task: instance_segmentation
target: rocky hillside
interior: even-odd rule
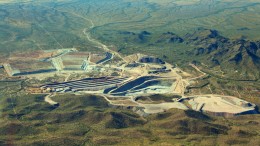
[[[232,40],[221,35],[215,30],[200,29],[191,34],[185,35],[185,39],[186,43],[190,46],[194,46],[193,53],[195,60],[202,63],[206,64],[210,67],[220,66],[223,71],[233,74],[232,72],[238,76],[244,77],[244,79],[253,79],[259,75],[260,61],[260,45],[259,41],[255,42],[243,38],[235,40]]]
[[[105,43],[109,43],[117,46],[119,52],[123,54],[142,53],[156,55],[163,58],[172,63],[183,64],[189,64],[191,61],[204,68],[211,70],[215,68],[220,68],[220,72],[221,72],[228,76],[234,76],[240,78],[244,80],[254,80],[259,77],[260,59],[260,41],[252,41],[245,38],[235,39],[231,39],[221,35],[217,30],[212,30],[200,28],[192,32],[182,36],[177,35],[173,32],[168,32],[162,33],[143,31],[139,32],[119,31],[113,31],[109,32],[109,38],[108,33],[101,36],[97,38]]]

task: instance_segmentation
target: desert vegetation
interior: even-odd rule
[[[59,76],[55,75],[41,79],[34,77],[28,79],[24,77],[8,77],[2,66],[10,57],[17,67],[29,68],[33,66],[39,68],[52,65],[41,63],[34,64],[32,58],[42,59],[34,52],[50,52],[61,49],[70,48],[76,48],[81,52],[91,52],[95,54],[103,54],[109,50],[115,55],[111,62],[115,64],[123,60],[134,60],[139,53],[160,58],[183,70],[176,71],[183,79],[196,78],[183,92],[187,96],[206,94],[213,94],[234,96],[260,106],[260,71],[260,38],[259,34],[260,26],[260,4],[258,0],[210,0],[141,0],[36,0],[32,1],[0,0],[0,145],[259,145],[260,141],[259,114],[253,115],[242,115],[228,118],[215,116],[206,113],[189,110],[170,109],[159,113],[141,116],[135,112],[144,109],[131,106],[119,106],[111,104],[101,96],[89,94],[82,95],[68,94],[55,94],[50,98],[60,105],[54,106],[45,102],[46,94],[31,94],[26,92],[26,88],[45,84],[102,75],[98,72],[81,75],[75,74]],[[141,103],[152,103],[158,104],[180,98],[180,95],[163,95],[157,94],[150,96],[140,96],[135,100]],[[91,62],[98,62],[103,56],[92,57]],[[125,91],[130,86],[122,86],[115,90]],[[120,71],[114,71],[114,76],[119,76]],[[67,65],[80,64],[73,62],[67,62]],[[111,97],[116,102],[120,104],[122,98],[115,100]],[[190,63],[196,65],[198,69],[191,67]],[[107,93],[116,89],[112,87]],[[189,106],[187,101],[183,101],[185,105]],[[18,61],[22,58],[27,58],[27,60]],[[125,59],[128,55],[136,54]],[[191,78],[186,71],[193,75]],[[135,70],[133,74],[139,74]],[[130,83],[135,85],[135,81]]]

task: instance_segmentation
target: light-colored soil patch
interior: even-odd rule
[[[48,94],[50,95],[45,96],[44,101],[50,104],[51,105],[55,105],[59,104],[51,99],[52,94]]]
[[[172,108],[183,109],[181,110],[186,110],[189,108],[187,107],[183,104],[179,102],[173,102],[171,103],[152,104],[146,104],[140,105],[145,108],[144,111],[146,113],[150,114],[163,112]]]
[[[138,104],[130,100],[112,100],[111,103],[115,105],[121,105],[134,106],[138,106]]]
[[[255,109],[255,107],[254,105],[247,102],[238,98],[229,96],[210,95],[199,96],[195,97],[189,101],[189,103],[192,107],[192,109],[197,110],[207,111],[212,112],[222,113],[223,112],[229,113],[236,114],[248,111],[250,111]]]

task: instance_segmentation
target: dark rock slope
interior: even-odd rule
[[[255,42],[241,38],[242,39],[232,40],[221,36],[216,30],[200,29],[191,34],[188,34],[185,36],[185,40],[189,46],[195,46],[193,51],[193,55],[201,59],[196,61],[198,61],[211,66],[221,65],[227,71],[234,72],[238,72],[243,75],[247,76],[259,74],[260,66],[260,42]]]
[[[111,31],[107,39],[104,34],[102,40],[106,42],[113,42],[113,44],[118,44],[119,52],[128,54],[129,52],[132,53],[142,52],[145,54],[151,54],[155,55],[161,54],[160,58],[161,57],[167,58],[167,61],[172,63],[183,64],[193,62],[204,64],[210,69],[219,66],[223,72],[227,75],[241,78],[244,80],[251,79],[249,80],[254,80],[260,77],[260,41],[252,41],[244,38],[236,39],[231,39],[221,35],[217,30],[213,30],[201,28],[189,33],[183,36],[180,36],[170,31],[162,33],[161,32],[139,31],[134,32],[124,31]],[[153,49],[153,52],[149,51]]]

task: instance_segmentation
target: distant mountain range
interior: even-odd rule
[[[192,62],[198,65],[202,64],[209,69],[220,66],[222,71],[226,74],[230,76],[238,77],[242,79],[247,79],[254,80],[259,77],[260,69],[260,41],[251,41],[245,38],[236,39],[232,39],[222,36],[217,30],[213,30],[200,28],[191,33],[187,33],[186,35],[180,36],[172,32],[158,33],[154,33],[146,31],[137,32],[121,31],[115,32],[111,32],[111,37],[107,38],[104,36],[97,38],[107,42],[110,41],[115,44],[122,43],[133,44],[134,46],[138,46],[143,50],[147,49],[148,54],[149,52],[149,48],[151,47],[164,48],[159,52],[167,52],[166,48],[170,49],[176,53],[180,56],[183,56],[183,61],[188,63]],[[172,56],[168,56],[168,58],[170,61]],[[127,50],[132,48],[123,48]],[[177,46],[183,46],[180,48]],[[119,50],[119,52],[123,50]],[[135,51],[139,51],[138,49]]]

